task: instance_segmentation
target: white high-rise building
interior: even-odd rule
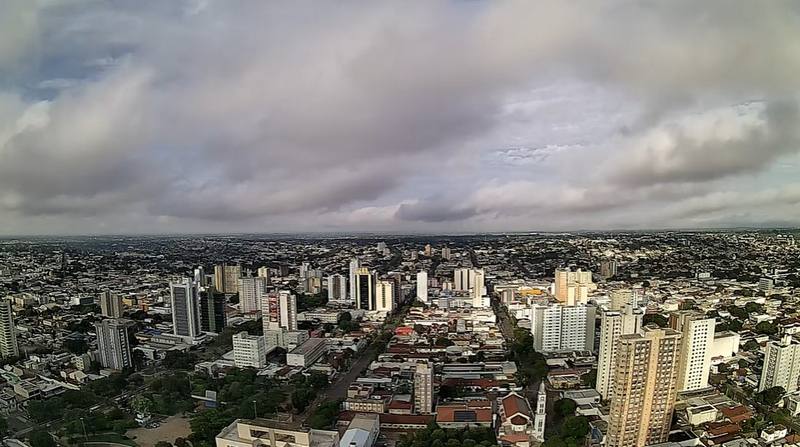
[[[236,367],[241,368],[249,367],[256,368],[262,368],[266,366],[266,358],[267,352],[265,340],[264,336],[258,336],[250,335],[245,331],[233,335],[232,339],[234,355],[234,362]]]
[[[693,311],[683,311],[672,314],[670,318],[671,327],[682,334],[681,344],[682,343],[678,374],[677,388],[679,392],[702,389],[708,387],[708,381],[710,372],[712,348],[715,332],[716,318],[707,318],[704,314]]]
[[[267,283],[269,286],[270,280],[270,271],[269,267],[265,266],[264,266],[257,268],[257,276],[262,278],[266,278]]]
[[[758,389],[759,392],[774,387],[782,387],[788,394],[799,390],[798,384],[800,381],[800,344],[793,339],[791,335],[786,335],[779,341],[771,341],[767,344],[766,349],[763,368]]]
[[[279,291],[280,313],[280,323],[282,327],[290,331],[294,331],[297,330],[297,305],[296,296],[288,291]]]
[[[199,314],[198,291],[196,286],[190,279],[184,279],[181,283],[170,283],[173,330],[175,335],[194,338],[198,336],[200,332],[200,319]]]
[[[374,310],[384,312],[391,312],[393,309],[394,293],[393,289],[394,285],[393,281],[382,280],[376,282],[376,296],[375,298],[376,306]]]
[[[489,307],[489,297],[485,296],[484,275],[484,270],[475,270],[473,281],[473,286],[471,290],[472,298],[472,307],[476,308],[480,308]]]
[[[600,316],[601,331],[599,344],[597,378],[595,387],[602,399],[607,400],[613,395],[613,381],[618,343],[621,336],[638,333],[642,326],[642,311],[628,306],[623,306],[622,310],[615,310],[601,311]]]
[[[540,442],[544,441],[546,415],[546,405],[547,399],[546,394],[545,381],[541,380],[537,396],[537,404],[533,424],[533,437]]]
[[[261,310],[261,300],[268,292],[268,278],[262,277],[244,277],[238,279],[239,300],[241,312],[245,314],[252,313]]]
[[[453,290],[458,291],[469,291],[479,287],[481,291],[484,291],[485,283],[484,285],[485,273],[483,269],[463,268],[459,268],[454,270]]]
[[[99,294],[99,298],[102,315],[112,318],[120,318],[123,314],[123,305],[121,296],[110,291],[106,290]]]
[[[340,274],[334,274],[328,276],[328,297],[329,301],[343,301],[347,299],[348,294],[347,285],[347,281],[346,277]]]
[[[121,319],[108,319],[95,323],[100,358],[100,362],[104,367],[118,370],[133,367],[133,359],[129,339],[129,328],[134,324],[131,320]]]
[[[433,368],[431,364],[427,362],[417,362],[414,377],[414,407],[417,414],[431,414],[433,410]]]
[[[0,301],[0,357],[4,358],[15,357],[19,357],[19,350],[17,342],[16,333],[12,310],[11,301],[6,299]]]
[[[418,300],[424,303],[428,303],[428,276],[426,271],[421,271],[417,273],[416,280],[416,292]]]
[[[558,301],[569,305],[584,304],[588,302],[588,293],[596,289],[596,285],[592,282],[592,272],[578,269],[575,272],[568,268],[555,269],[553,290],[553,294]]]
[[[349,299],[352,301],[356,301],[357,293],[357,278],[356,276],[358,271],[361,267],[360,260],[356,257],[351,259],[349,266]]]
[[[565,351],[593,351],[595,324],[595,307],[590,305],[565,306],[556,303],[537,305],[532,308],[531,329],[534,341],[534,348],[538,351],[543,353]]]

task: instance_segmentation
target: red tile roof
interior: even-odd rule
[[[515,393],[511,393],[501,399],[501,403],[503,407],[503,412],[506,418],[512,417],[517,414],[520,414],[528,418],[531,418],[531,412],[527,400]]]

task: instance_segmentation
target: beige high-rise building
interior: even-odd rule
[[[214,272],[214,287],[220,292],[228,294],[238,293],[239,278],[241,278],[241,266],[237,265],[234,266],[222,264],[224,265],[216,265]]]
[[[394,293],[393,289],[394,285],[393,281],[381,280],[376,282],[376,311],[391,312],[394,306]]]
[[[764,364],[758,390],[759,392],[773,387],[779,386],[789,393],[797,391],[799,388],[798,384],[800,381],[800,344],[795,341],[791,335],[786,335],[779,341],[771,341],[767,344],[766,348]]]
[[[99,294],[99,299],[102,315],[112,318],[120,318],[123,314],[123,305],[121,296],[110,291],[106,290]]]
[[[431,414],[433,411],[433,367],[428,361],[417,363],[414,376],[414,407],[417,414]]]
[[[609,292],[609,306],[610,310],[614,311],[618,311],[622,310],[623,306],[629,306],[636,307],[634,291],[631,289],[617,289]]]
[[[678,391],[696,390],[708,387],[708,381],[710,372],[712,348],[715,332],[716,318],[707,318],[704,314],[694,311],[683,311],[670,314],[670,327],[682,333],[682,345],[678,376]]]
[[[9,299],[0,300],[0,358],[19,357],[19,348],[17,342],[16,333],[11,302]]]
[[[596,285],[592,280],[592,272],[578,269],[575,272],[568,268],[560,268],[555,270],[554,281],[554,295],[557,300],[567,305],[586,304],[588,301],[588,293],[596,289]]]
[[[681,334],[675,330],[646,327],[640,334],[622,335],[619,342],[613,379],[614,394],[611,400],[609,424],[605,444],[609,447],[642,447],[667,441],[670,429],[677,391],[678,364],[680,356]]]
[[[604,400],[610,399],[613,394],[613,388],[612,384],[616,363],[617,348],[620,337],[624,335],[636,334],[641,330],[643,314],[641,310],[624,305],[621,310],[607,310],[601,311],[601,331],[599,344],[597,378],[595,388]]]

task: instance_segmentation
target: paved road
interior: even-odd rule
[[[336,381],[332,384],[324,391],[308,406],[304,412],[296,417],[302,424],[322,402],[331,401],[347,398],[347,391],[352,383],[356,381],[373,360],[376,352],[379,348],[379,342],[376,338],[351,365],[349,370],[344,374],[339,376]],[[410,307],[405,307],[401,312],[391,318],[391,319],[382,329],[385,334],[387,332],[392,333],[402,322]]]

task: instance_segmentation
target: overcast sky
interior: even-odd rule
[[[793,1],[458,1],[210,1],[5,0],[0,3],[0,234],[352,231],[443,232],[609,229],[639,229],[800,225],[800,3]]]

